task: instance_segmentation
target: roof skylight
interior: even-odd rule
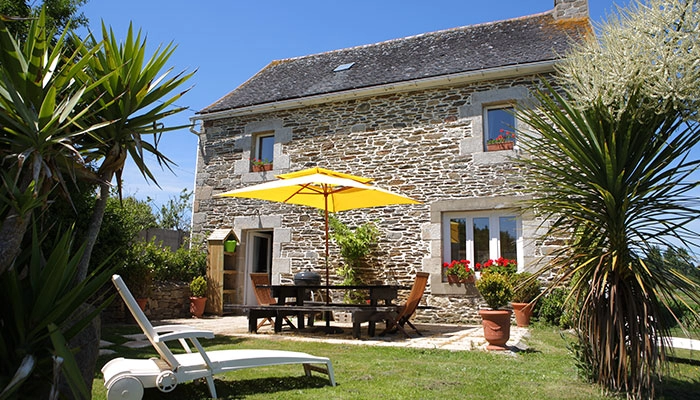
[[[352,63],[348,63],[340,65],[333,70],[333,72],[335,72],[344,71],[349,69],[356,63],[354,62],[350,62]]]

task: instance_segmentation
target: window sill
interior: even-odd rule
[[[514,146],[514,142],[504,142],[506,143],[487,144],[487,148],[486,150],[487,152],[500,151],[509,150],[513,150]]]

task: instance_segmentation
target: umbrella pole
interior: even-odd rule
[[[325,205],[325,258],[326,280],[326,303],[329,304],[330,302],[329,279],[329,225],[328,202],[328,195],[324,195]],[[330,328],[330,315],[325,315],[326,322],[326,326]],[[330,312],[327,313],[330,314]]]

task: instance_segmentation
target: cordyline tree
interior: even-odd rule
[[[92,249],[97,239],[108,198],[112,181],[116,178],[118,192],[121,196],[121,177],[126,161],[130,157],[145,178],[158,185],[144,158],[145,153],[153,156],[161,167],[169,167],[174,163],[157,149],[161,133],[184,128],[180,126],[166,127],[161,121],[168,116],[184,111],[186,107],[172,107],[174,103],[189,90],[175,91],[196,72],[187,73],[181,72],[169,78],[170,69],[162,71],[176,47],[171,43],[163,48],[159,47],[150,57],[146,51],[146,39],[142,39],[140,30],[135,36],[131,24],[124,42],[120,43],[112,31],[102,24],[102,41],[97,41],[91,34],[89,42],[96,46],[101,43],[100,51],[90,58],[85,79],[88,83],[108,74],[108,79],[102,80],[99,88],[85,97],[100,106],[100,112],[95,114],[90,121],[94,125],[111,121],[84,138],[85,160],[95,165],[98,178],[99,190],[87,234],[86,247],[77,276],[80,281],[87,275]],[[146,138],[154,138],[150,143]]]
[[[50,213],[51,201],[58,194],[68,195],[72,181],[84,180],[105,188],[122,167],[126,158],[131,155],[146,176],[154,180],[143,159],[144,152],[154,153],[159,161],[168,160],[157,151],[157,140],[150,144],[145,138],[168,130],[158,120],[183,109],[165,110],[183,93],[177,93],[158,103],[192,74],[168,79],[160,71],[172,52],[172,45],[146,59],[145,42],[129,33],[123,46],[103,27],[104,43],[90,38],[86,41],[64,34],[56,38],[46,24],[44,12],[32,23],[25,39],[20,44],[0,19],[0,253],[0,399],[21,396],[29,398],[45,398],[50,388],[58,388],[56,376],[65,376],[74,398],[88,398],[95,364],[78,366],[67,342],[87,326],[100,309],[78,315],[73,313],[109,279],[109,271],[87,274],[88,246],[71,243],[72,230],[63,228],[65,234],[50,239],[30,226],[39,213]],[[106,195],[98,200],[95,214],[101,223]],[[100,223],[91,225],[96,238]]]
[[[663,376],[669,345],[660,339],[668,334],[668,327],[663,325],[662,311],[675,302],[689,306],[682,296],[700,303],[700,285],[672,266],[645,262],[658,246],[673,248],[675,243],[690,245],[697,237],[686,225],[699,216],[698,199],[690,193],[698,187],[698,161],[690,153],[700,140],[700,126],[696,120],[700,97],[698,86],[700,79],[700,13],[696,1],[653,0],[620,10],[600,27],[600,35],[574,49],[560,67],[561,91],[548,86],[536,93],[537,107],[519,110],[519,118],[535,130],[522,129],[519,142],[525,151],[522,160],[529,168],[529,182],[534,182],[532,206],[551,221],[548,235],[567,239],[567,246],[554,255],[544,270],[556,272],[556,284],[571,281],[572,289],[570,299],[580,312],[576,326],[580,362],[591,380],[614,392],[624,392],[631,398],[654,398],[656,384]]]
[[[86,398],[89,394],[79,368],[67,343],[73,337],[93,319],[94,312],[74,317],[74,312],[110,278],[108,273],[93,275],[77,284],[73,280],[81,252],[72,242],[70,229],[62,229],[66,233],[50,239],[36,229],[26,237],[33,218],[46,211],[51,198],[66,190],[72,180],[92,176],[82,162],[81,152],[75,143],[97,126],[84,125],[82,121],[98,110],[82,100],[84,95],[95,89],[100,80],[79,85],[75,79],[86,66],[88,59],[81,55],[94,55],[100,47],[88,49],[78,41],[71,44],[72,51],[68,51],[64,35],[54,39],[52,32],[46,29],[44,12],[31,24],[25,40],[20,44],[9,32],[4,23],[0,22],[0,162],[1,166],[0,205],[0,378],[0,399],[24,396],[28,398],[46,398],[50,387],[59,387],[55,376],[64,375],[75,397]]]

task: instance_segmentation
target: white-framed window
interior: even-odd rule
[[[483,263],[490,259],[496,259],[500,257],[517,260],[519,270],[522,270],[523,260],[522,222],[515,211],[497,210],[499,211],[471,212],[454,212],[444,213],[442,222],[443,228],[443,262],[466,259],[470,261],[470,266],[474,267],[477,263]]]
[[[490,106],[484,108],[484,127],[486,146],[487,151],[503,150],[512,149],[516,139],[515,134],[516,122],[513,105],[508,104],[506,105]],[[500,144],[498,143],[508,144],[494,149],[489,149],[489,144]]]
[[[275,139],[274,132],[266,132],[254,135],[254,146],[253,153],[255,159],[260,160],[266,163],[273,163],[274,159],[274,147]]]

